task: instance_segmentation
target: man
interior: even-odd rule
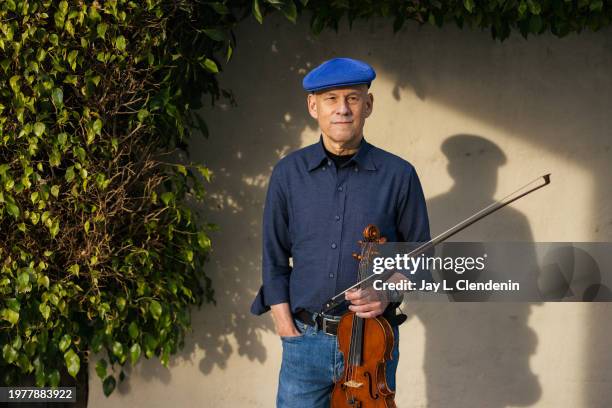
[[[348,58],[334,58],[312,70],[303,80],[303,88],[308,91],[307,104],[309,113],[319,124],[321,135],[319,142],[290,154],[278,162],[271,175],[263,216],[263,284],[250,310],[257,315],[271,309],[276,330],[282,341],[283,352],[277,399],[277,407],[327,407],[334,382],[342,375],[343,358],[338,348],[335,332],[339,318],[346,310],[346,305],[334,311],[332,316],[323,316],[318,313],[326,300],[357,282],[358,262],[351,254],[360,250],[358,243],[367,224],[376,224],[388,241],[424,242],[430,239],[427,211],[419,179],[411,164],[366,142],[363,136],[364,121],[372,114],[374,98],[368,90],[376,72],[367,63]],[[351,303],[348,308],[360,317],[369,318],[383,314],[394,325],[395,341],[392,360],[386,366],[387,384],[395,390],[395,373],[398,359],[396,306],[368,291],[347,292],[346,299]]]

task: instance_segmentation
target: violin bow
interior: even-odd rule
[[[549,184],[550,184],[550,173],[537,178],[504,197],[500,200],[491,204],[433,238],[429,241],[422,244],[420,246],[408,253],[408,257],[415,257],[427,251],[473,224],[500,209],[525,196]],[[390,278],[396,271],[392,270],[388,270],[380,274],[372,274],[339,293],[324,303],[321,313],[325,314],[345,301],[344,296],[347,291],[369,284],[376,279],[382,280],[383,282]]]

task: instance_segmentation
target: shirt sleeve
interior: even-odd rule
[[[400,234],[400,241],[407,242],[426,242],[430,240],[430,235],[429,222],[426,204],[421,184],[415,169],[411,167],[408,178],[404,184],[398,207],[398,230]]]
[[[289,259],[291,255],[291,242],[289,228],[289,204],[287,198],[287,194],[280,169],[276,166],[271,175],[264,208],[262,232],[262,274],[263,284],[251,308],[252,313],[259,315],[269,310],[271,305],[289,302],[289,281],[292,268],[289,264]]]

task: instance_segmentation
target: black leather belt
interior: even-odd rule
[[[320,330],[329,335],[337,336],[337,330],[338,326],[341,316],[325,315],[318,313],[314,313],[304,310],[300,310],[294,314],[295,318],[307,325],[315,327]]]

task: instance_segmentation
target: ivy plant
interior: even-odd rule
[[[24,375],[34,375],[36,386],[58,386],[62,367],[74,378],[92,353],[103,353],[95,369],[108,396],[116,386],[117,371],[126,363],[136,364],[140,358],[158,357],[164,365],[182,346],[190,324],[190,306],[213,301],[213,290],[203,266],[211,247],[210,228],[192,204],[202,200],[212,172],[202,165],[189,162],[185,152],[191,128],[206,132],[205,124],[194,115],[203,93],[217,99],[222,95],[215,78],[221,63],[230,57],[234,39],[216,26],[232,26],[234,18],[222,3],[111,0],[102,2],[31,0],[6,0],[0,6],[0,383],[18,384]]]

